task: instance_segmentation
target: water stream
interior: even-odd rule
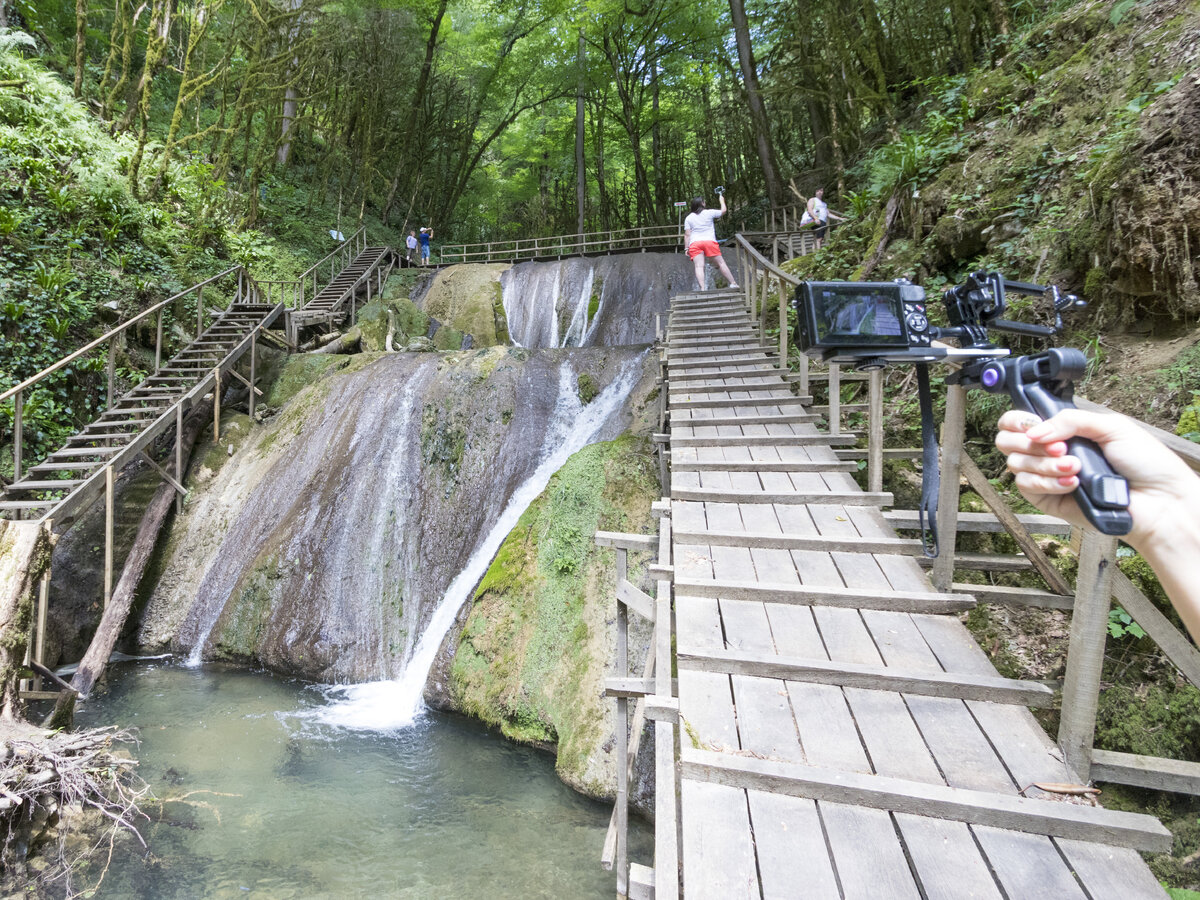
[[[458,612],[484,573],[502,543],[532,501],[544,490],[551,477],[573,453],[590,443],[612,415],[620,409],[640,374],[642,356],[624,362],[621,374],[586,407],[579,400],[573,370],[565,364],[559,368],[559,395],[540,450],[538,467],[514,492],[494,525],[478,544],[436,608],[400,679],[339,686],[333,689],[341,699],[320,711],[319,718],[326,723],[346,727],[375,727],[384,720],[389,728],[411,724],[424,707],[422,693],[437,654]]]
[[[80,716],[84,724],[129,723],[140,729],[139,772],[159,798],[172,798],[140,826],[149,846],[148,855],[131,841],[121,842],[97,896],[103,898],[455,898],[611,897],[614,877],[600,868],[599,857],[610,809],[577,795],[556,778],[550,756],[514,744],[468,720],[432,712],[413,727],[394,732],[383,726],[348,730],[324,724],[319,713],[327,704],[323,691],[300,682],[232,668],[119,664],[109,691],[90,700]],[[635,822],[637,853],[648,853],[649,829]]]

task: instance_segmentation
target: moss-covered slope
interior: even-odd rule
[[[614,648],[614,553],[595,547],[593,536],[597,529],[644,533],[654,531],[649,508],[659,492],[651,446],[646,438],[627,435],[615,441],[589,446],[571,457],[509,535],[478,588],[459,641],[449,679],[453,706],[500,728],[507,736],[523,741],[556,745],[558,771],[567,783],[595,797],[611,794],[613,769],[613,703],[603,697],[602,683]],[[645,634],[635,630],[631,646],[637,653],[643,651]]]

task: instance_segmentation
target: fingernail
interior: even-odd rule
[[[1057,479],[1059,484],[1065,487],[1074,487],[1077,483],[1077,478],[1073,475],[1069,476],[1062,476]]]
[[[1071,472],[1075,463],[1071,460],[1064,459],[1057,462],[1056,467],[1060,472]]]

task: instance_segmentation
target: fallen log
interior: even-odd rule
[[[348,354],[357,352],[361,342],[361,330],[356,327],[338,337],[338,338],[319,348],[311,351],[312,354]]]
[[[135,591],[153,551],[159,533],[171,509],[176,492],[171,484],[163,481],[146,508],[124,567],[92,640],[71,681],[71,687],[85,698],[101,675],[120,635],[133,602]],[[186,471],[194,443],[213,416],[213,404],[210,398],[195,406],[184,421],[181,437],[181,452],[182,470]],[[68,695],[73,702],[74,697],[63,692],[57,703],[64,704]],[[182,478],[181,473],[173,473],[178,481]]]

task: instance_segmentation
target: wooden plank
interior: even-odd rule
[[[1024,514],[1016,516],[1018,521],[1034,534],[1065,536],[1070,533],[1070,524],[1061,519],[1052,516],[1037,514]],[[959,512],[957,526],[959,532],[1002,532],[1006,529],[992,513]],[[917,510],[893,509],[884,512],[884,517],[894,528],[914,530],[919,528]]]
[[[611,697],[637,698],[654,694],[656,690],[654,680],[650,678],[624,677],[607,677],[604,683],[606,696]]]
[[[747,795],[761,875],[763,900],[790,900],[797,896],[797,886],[803,885],[804,894],[814,897],[839,897],[836,877],[825,843],[825,837],[817,807],[814,801],[750,790]]]
[[[617,599],[652,623],[655,619],[655,605],[653,599],[628,581],[623,580],[618,583],[616,591]]]
[[[1008,555],[965,553],[957,553],[953,560],[955,570],[967,570],[1005,572],[1024,572],[1032,568],[1031,562],[1021,554]],[[933,567],[935,560],[923,556],[917,562],[926,567]]]
[[[990,508],[1036,569],[1052,592],[1062,595],[1072,594],[1072,588],[1025,529],[999,493],[987,480],[969,455],[964,453],[959,461],[960,468],[971,486]]]
[[[596,545],[601,547],[620,548],[635,551],[654,551],[658,545],[658,539],[656,535],[647,535],[601,531],[596,531],[594,538]]]
[[[1006,895],[1013,898],[1042,897],[1058,900],[1083,900],[1086,896],[1052,842],[1041,836],[975,825],[972,829]]]
[[[820,535],[801,535],[789,533],[745,532],[734,532],[707,530],[680,530],[676,532],[677,539],[683,542],[779,549],[836,550],[866,553],[898,553],[906,555],[916,555],[922,553],[921,543],[917,540],[896,538],[828,537]]]
[[[681,787],[681,804],[683,815],[683,832],[682,855],[685,889],[688,897],[718,900],[757,900],[761,897],[746,797],[742,790],[685,778]]]
[[[1093,900],[1131,900],[1135,898],[1166,898],[1166,893],[1136,851],[1091,843],[1058,838],[1054,842]]]
[[[906,694],[980,700],[1042,707],[1051,705],[1055,694],[1042,684],[989,676],[962,674],[901,672],[889,667],[880,667],[726,649],[701,652],[678,651],[677,658],[680,666],[712,672],[720,672],[875,690],[897,691]]]
[[[726,491],[715,489],[678,487],[672,485],[672,499],[693,501],[760,504],[769,503],[804,504],[836,504],[844,506],[874,506],[887,505],[892,502],[892,494],[887,492],[878,493],[829,491],[823,492],[812,492]]]
[[[722,409],[740,407],[778,406],[803,406],[803,399],[793,395],[752,398],[707,397],[706,399],[675,399],[676,396],[690,397],[700,393],[711,395],[712,391],[672,391],[668,406],[673,410]],[[692,419],[684,421],[673,420],[673,425],[682,425],[709,424]],[[805,421],[815,421],[815,417],[805,416]]]
[[[969,827],[962,823],[941,819],[897,813],[894,817],[915,871],[922,895],[927,900],[1000,900],[1003,896],[973,838]]]
[[[709,460],[685,459],[672,450],[671,468],[676,471],[702,471],[751,472],[851,472],[857,469],[853,463],[842,463],[808,459],[802,460],[733,460],[713,459]]]
[[[884,609],[912,612],[956,612],[971,608],[975,603],[968,595],[912,591],[897,591],[876,593],[859,589],[798,585],[776,582],[720,581],[690,578],[677,576],[675,583],[676,595],[699,597],[758,600],[788,603],[855,608]]]
[[[858,808],[838,802],[822,802],[818,805],[827,833],[831,852],[835,861],[844,897],[848,900],[873,900],[878,897],[893,900],[918,899],[920,894],[889,815],[883,810]]]
[[[853,444],[857,439],[852,435],[833,435],[817,433],[795,433],[791,434],[748,434],[703,436],[671,435],[670,443],[672,448],[697,447],[715,447],[801,446],[805,447],[814,446],[822,447],[840,444]]]
[[[1029,799],[1015,796],[932,785],[881,776],[873,776],[683,747],[680,762],[685,779],[707,780],[732,787],[772,791],[824,801],[851,803],[872,808],[930,816],[1030,833],[1101,842],[1156,852],[1165,852],[1172,846],[1173,836],[1154,817],[1062,802]]]
[[[1073,595],[1059,595],[1039,589],[997,585],[980,585],[965,583],[951,583],[950,591],[971,593],[979,603],[987,602],[1015,606],[1070,610],[1074,602]]]
[[[1091,775],[1094,780],[1106,781],[1158,790],[1165,790],[1196,795],[1200,795],[1200,763],[1093,749]]]

